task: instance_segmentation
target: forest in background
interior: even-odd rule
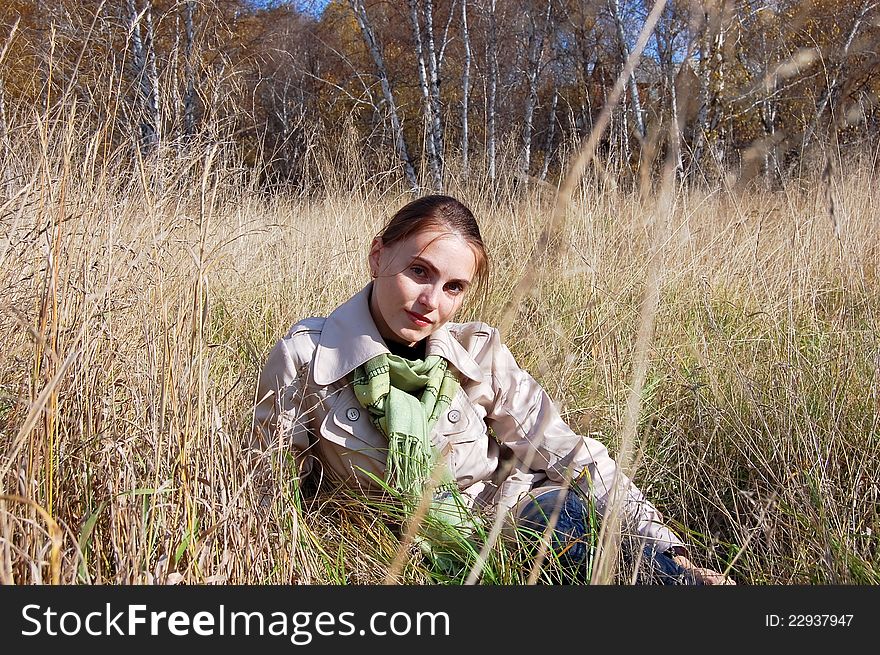
[[[38,116],[69,118],[74,108],[79,132],[100,135],[100,157],[129,159],[184,151],[193,140],[206,140],[233,149],[244,167],[257,172],[264,183],[313,191],[321,186],[316,157],[362,158],[367,169],[403,177],[409,187],[442,190],[451,176],[558,181],[572,152],[589,134],[630,54],[644,48],[598,149],[618,181],[634,180],[671,140],[680,140],[676,163],[681,175],[697,180],[734,175],[776,184],[829,144],[844,151],[876,144],[880,120],[877,104],[880,30],[877,0],[671,0],[662,5],[652,32],[642,44],[637,39],[654,4],[645,0],[338,0],[311,7],[306,3],[249,3],[242,0],[9,0],[0,11],[0,147],[13,147],[16,129],[26,131]]]

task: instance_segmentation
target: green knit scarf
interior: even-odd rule
[[[377,429],[389,439],[385,481],[400,493],[407,511],[413,512],[420,501],[433,470],[438,463],[438,455],[431,444],[430,433],[437,420],[449,406],[461,383],[449,368],[446,359],[436,355],[413,361],[393,354],[380,354],[356,369],[352,375],[352,383],[356,397]],[[447,558],[473,530],[473,519],[447,466],[442,472],[426,518],[421,528],[419,541],[423,551],[436,560]]]

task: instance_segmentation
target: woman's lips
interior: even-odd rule
[[[424,316],[410,311],[409,310],[405,310],[412,322],[421,327],[425,327],[432,324],[433,322]]]

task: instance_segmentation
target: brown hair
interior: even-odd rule
[[[458,234],[474,249],[476,258],[475,283],[478,288],[484,287],[489,277],[489,256],[475,217],[469,208],[452,196],[435,194],[421,197],[409,202],[396,212],[377,236],[381,239],[383,245],[390,245],[408,238],[426,229],[442,227]]]

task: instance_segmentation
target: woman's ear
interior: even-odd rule
[[[381,238],[377,236],[372,240],[368,258],[368,262],[372,278],[376,278],[381,270],[380,262],[383,246]]]

